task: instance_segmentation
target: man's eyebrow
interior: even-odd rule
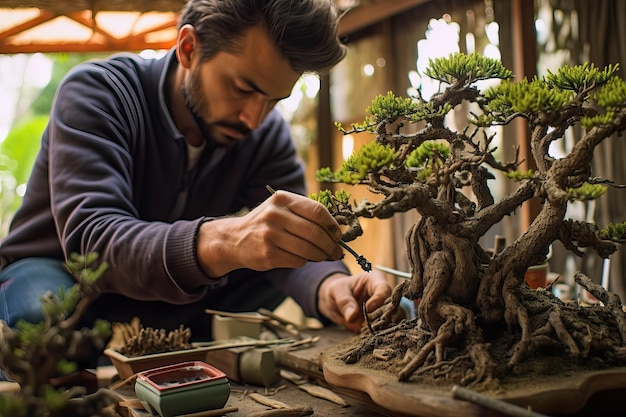
[[[263,90],[252,80],[242,76],[242,80],[254,90],[259,93],[267,97],[268,97],[268,94]],[[289,95],[286,96],[278,98],[274,98],[273,100],[279,101],[289,97]]]

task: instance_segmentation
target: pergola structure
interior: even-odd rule
[[[0,4],[0,54],[32,53],[41,52],[90,52],[137,51],[147,49],[169,49],[175,41],[178,15],[186,0],[3,0]],[[341,9],[351,9],[341,20],[340,30],[343,37],[430,0],[335,0]]]
[[[169,49],[176,40],[178,15],[187,0],[3,0],[0,4],[0,54],[51,52],[104,52],[154,50]],[[340,9],[345,11],[340,22],[339,35],[350,41],[352,36],[380,22],[434,0],[328,0],[335,2]],[[536,70],[533,0],[507,0],[511,12],[514,73],[532,76]],[[330,106],[328,91],[323,91],[320,98],[319,123],[330,126]],[[528,153],[528,133],[520,128],[517,134],[522,156]],[[539,208],[525,206],[522,210],[523,224],[529,224]],[[320,162],[325,166],[331,166],[331,155],[320,155]]]

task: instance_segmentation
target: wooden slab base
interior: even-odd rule
[[[358,365],[348,365],[331,355],[325,354],[322,360],[324,377],[329,385],[365,392],[370,396],[374,403],[388,410],[410,416],[423,417],[476,417],[497,416],[502,415],[474,403],[453,399],[451,391],[437,390],[409,382],[400,382],[393,376],[381,370],[366,369]],[[600,371],[591,371],[559,377],[538,377],[532,389],[508,394],[497,398],[539,413],[550,415],[574,415],[584,409],[591,397],[600,392],[615,390],[618,394],[610,396],[611,404],[603,400],[603,407],[616,413],[620,410],[625,413],[611,415],[626,415],[626,404],[623,400],[626,393],[626,367],[621,367]]]

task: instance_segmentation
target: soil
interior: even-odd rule
[[[496,397],[521,396],[536,392],[540,384],[551,385],[555,379],[572,377],[578,373],[611,369],[600,362],[583,364],[577,363],[566,356],[567,355],[538,355],[526,361],[513,372],[500,379],[498,386],[483,386],[478,390],[485,394]],[[471,371],[471,363],[462,361],[452,363],[447,371],[442,372],[428,371],[414,374],[408,382],[420,386],[426,387],[430,390],[445,392],[450,392],[453,386],[461,384],[464,376]],[[406,362],[399,358],[392,358],[385,360],[378,358],[371,354],[367,354],[362,357],[358,364],[351,364],[345,366],[385,373],[392,379],[397,379],[397,374],[404,366]],[[345,363],[343,359],[346,354],[359,348],[363,342],[363,337],[354,337],[337,346],[334,350],[325,352],[326,359],[335,360]],[[494,342],[493,359],[499,363],[506,363],[505,351],[502,347],[507,347],[510,343],[503,338]]]
[[[540,384],[552,385],[556,380],[595,371],[605,371],[626,366],[623,357],[611,353],[610,349],[602,353],[603,346],[612,346],[621,344],[619,333],[616,328],[614,316],[601,305],[584,306],[574,302],[564,303],[542,289],[526,293],[524,304],[534,325],[532,329],[538,329],[548,320],[547,316],[557,308],[567,328],[577,341],[581,340],[580,330],[594,327],[594,331],[589,330],[589,339],[600,339],[599,335],[604,335],[601,340],[587,340],[588,345],[577,353],[573,353],[551,333],[552,341],[526,357],[523,361],[511,366],[510,361],[519,345],[521,335],[519,331],[511,331],[504,326],[485,330],[485,341],[492,363],[484,367],[491,370],[493,378],[481,379],[474,374],[483,364],[477,364],[466,344],[467,340],[459,339],[459,344],[442,347],[440,360],[435,360],[436,354],[431,353],[425,362],[406,382],[448,393],[454,385],[468,386],[474,390],[495,397],[518,397],[541,389]],[[325,353],[327,358],[343,362],[347,365],[384,373],[397,380],[400,372],[415,355],[432,340],[432,332],[420,326],[420,319],[395,323],[387,329],[371,332],[366,329],[358,336],[348,339],[331,351]]]

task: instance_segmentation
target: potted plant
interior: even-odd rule
[[[336,124],[343,133],[371,132],[374,139],[356,151],[336,172],[324,167],[316,173],[319,181],[365,186],[379,198],[374,202],[354,202],[345,190],[325,190],[310,196],[326,205],[341,225],[346,225],[343,241],[351,241],[362,234],[359,218],[389,218],[400,212],[417,211],[421,217],[406,233],[406,247],[412,278],[398,283],[389,302],[367,318],[367,328],[351,342],[328,354],[325,374],[333,360],[347,365],[349,374],[360,366],[371,369],[383,367],[405,390],[407,382],[448,389],[453,383],[496,395],[507,395],[513,379],[548,373],[554,375],[576,369],[608,369],[626,365],[626,317],[619,296],[606,290],[581,273],[576,273],[575,281],[604,303],[598,308],[582,307],[575,302],[563,303],[546,288],[530,289],[523,279],[528,268],[545,260],[551,245],[558,240],[567,249],[580,256],[584,247],[605,259],[615,252],[624,236],[624,224],[607,225],[602,231],[596,225],[566,218],[570,201],[600,197],[612,180],[593,176],[591,165],[594,149],[602,142],[626,130],[626,82],[617,76],[617,65],[599,69],[590,64],[563,68],[542,78],[512,82],[512,73],[498,61],[476,54],[456,54],[432,60],[425,74],[441,83],[441,91],[428,100],[421,97],[403,98],[390,93],[374,98],[365,121],[346,129]],[[520,159],[505,163],[497,159],[490,127],[508,124],[517,119],[525,120],[530,130],[530,153],[537,170],[519,171]],[[541,210],[526,231],[498,252],[488,256],[480,241],[487,232],[531,198],[541,199]],[[581,128],[583,134],[567,155],[557,158],[548,153],[551,144],[562,140],[567,129]],[[496,201],[488,185],[497,170],[517,184],[513,191]],[[404,296],[417,304],[417,319],[398,323],[392,320]],[[462,104],[470,107],[466,125],[456,130],[447,125],[445,116]],[[501,80],[497,86],[481,90],[476,83],[491,79]]]
[[[120,398],[109,389],[101,388],[90,394],[83,386],[63,386],[63,378],[77,370],[76,362],[102,352],[111,334],[109,322],[97,321],[92,328],[77,328],[79,321],[88,305],[98,296],[99,292],[94,284],[107,267],[106,263],[97,264],[98,254],[92,253],[84,256],[73,253],[66,263],[67,268],[77,279],[77,283],[68,290],[60,290],[58,294],[47,294],[42,300],[44,320],[38,323],[18,322],[15,329],[9,327],[4,321],[0,321],[0,367],[13,379],[20,384],[20,391],[12,394],[0,394],[0,415],[15,417],[120,417],[116,410]]]

